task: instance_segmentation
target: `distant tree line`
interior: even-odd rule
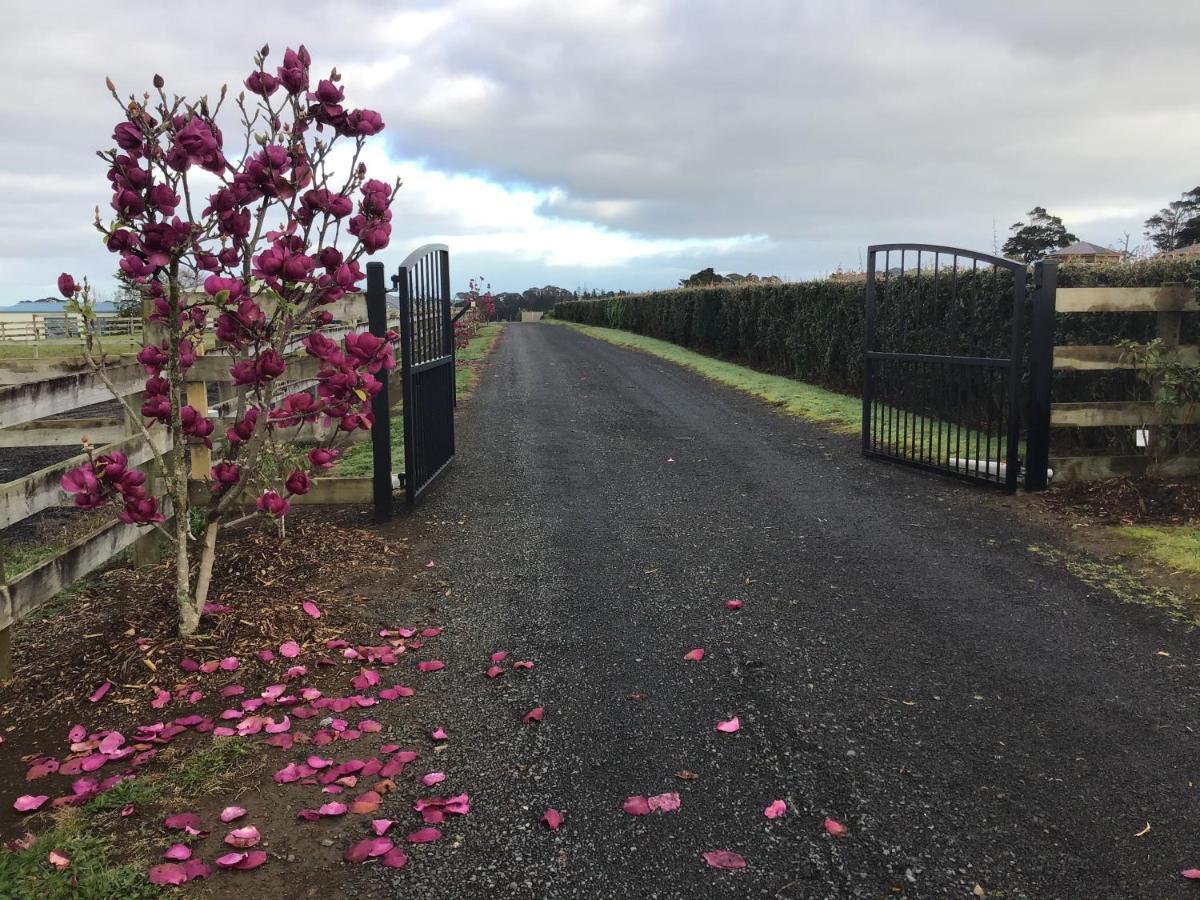
[[[759,283],[770,284],[778,284],[783,282],[779,276],[759,276],[752,273],[745,275],[730,273],[724,275],[716,273],[712,267],[701,270],[679,281],[679,287],[696,287],[720,284]]]

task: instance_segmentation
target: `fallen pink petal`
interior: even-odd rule
[[[319,619],[321,616],[321,611],[317,605],[310,601],[305,601],[302,605],[302,610],[308,615],[314,619]]]
[[[740,869],[745,868],[747,864],[744,858],[735,852],[726,850],[716,850],[703,853],[703,858],[710,867],[720,869]]]
[[[728,609],[734,611],[740,610],[742,607],[742,601],[737,599],[730,599],[725,604]]]
[[[380,865],[387,868],[403,868],[407,862],[407,857],[403,850],[395,847],[380,857]]]
[[[540,820],[549,830],[554,831],[558,829],[562,824],[564,820],[563,815],[556,809],[550,808],[545,811]]]
[[[177,843],[170,846],[164,853],[164,858],[168,860],[177,861],[185,861],[191,858],[193,852],[191,848],[184,844]]]
[[[49,799],[47,795],[24,795],[17,798],[13,805],[14,810],[21,812],[27,812],[36,811]]]
[[[386,819],[376,819],[371,822],[372,829],[377,837],[385,835],[388,830],[395,825],[394,820]]]
[[[256,845],[260,839],[260,834],[258,830],[255,826],[251,825],[235,829],[229,832],[224,839],[225,843],[229,845],[240,849],[244,849],[252,847]]]
[[[1181,875],[1186,879],[1193,880],[1200,880],[1200,868],[1192,868],[1181,871]]]
[[[734,716],[728,720],[718,722],[715,727],[716,731],[724,733],[734,733],[740,730],[740,722],[738,716]]]
[[[848,830],[846,826],[830,817],[826,817],[823,824],[825,831],[833,837],[838,838],[847,834]]]
[[[418,830],[408,835],[407,839],[411,844],[428,843],[436,841],[440,839],[442,834],[437,828],[427,827]]]
[[[785,815],[787,807],[785,801],[778,799],[769,804],[764,811],[764,815],[769,819],[775,819]]]
[[[171,862],[157,865],[151,868],[148,873],[148,879],[151,884],[162,886],[185,884],[189,879],[186,868],[178,863]]]
[[[686,661],[701,661],[704,656],[704,650],[701,648],[695,648],[684,655],[683,659]]]
[[[436,741],[443,741],[448,739],[448,736],[443,727],[439,727],[430,734],[431,738]]]
[[[441,772],[433,772],[422,776],[422,781],[425,786],[432,786],[445,781],[446,775]]]
[[[679,794],[674,792],[669,792],[649,797],[647,803],[650,810],[663,813],[676,811],[681,807],[681,799]]]
[[[526,726],[534,722],[541,722],[544,718],[544,707],[536,707],[525,714],[522,718],[522,721]]]
[[[417,667],[420,672],[435,672],[445,668],[445,662],[438,660],[427,660],[425,661],[420,661]]]
[[[48,862],[59,869],[64,869],[68,867],[71,861],[69,856],[60,850],[55,849],[50,851],[47,856]]]
[[[290,640],[281,644],[279,648],[280,655],[287,659],[296,658],[300,653],[300,647],[297,642]]]
[[[245,815],[247,811],[243,808],[238,806],[228,806],[223,809],[219,816],[221,822],[227,824]]]
[[[499,666],[493,665],[485,673],[486,677],[490,679],[494,679],[504,674],[505,670]]]
[[[106,680],[88,697],[89,701],[95,703],[102,699],[109,691],[111,689],[112,685],[111,681]]]
[[[520,669],[529,670],[534,668],[534,662],[531,660],[520,660],[513,663],[513,669]]]
[[[625,813],[635,816],[649,815],[652,811],[646,796],[636,795],[626,798],[621,807]]]

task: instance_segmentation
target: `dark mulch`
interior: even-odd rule
[[[1050,510],[1074,516],[1082,516],[1096,523],[1116,525],[1157,524],[1184,525],[1194,523],[1200,516],[1200,479],[1166,481],[1123,477],[1057,488],[1043,495],[1042,501]]]

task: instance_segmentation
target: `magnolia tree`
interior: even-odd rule
[[[364,277],[359,260],[388,246],[394,185],[368,178],[360,157],[367,140],[385,127],[377,111],[347,108],[337,71],[311,85],[309,52],[287,49],[280,66],[268,72],[264,46],[235,103],[240,126],[231,149],[218,123],[228,93],[223,86],[216,102],[167,95],[162,77],[154,76],[154,92],[122,100],[110,80],[107,86],[124,113],[113,131],[114,148],[97,154],[108,163],[115,218],[95,221],[125,280],[142,291],[148,313],[147,342],[136,357],[148,376],[139,409],[121,396],[104,365],[97,328],[85,328],[85,355],[152,447],[156,430],[169,432],[171,447],[158,461],[162,484],[154,484],[121,453],[88,454],[89,462],[63,477],[62,486],[83,509],[115,504],[121,521],[165,530],[164,502],[149,485],[162,488],[172,507],[176,597],[182,635],[195,631],[209,591],[220,528],[234,518],[260,514],[283,522],[290,498],[310,491],[313,475],[333,467],[350,433],[371,427],[370,403],[392,365],[395,334],[348,333],[338,342],[322,332],[333,319],[328,307],[358,288]],[[183,380],[206,351],[226,358],[236,396],[222,409],[224,437],[209,475],[211,498],[192,516],[187,446],[212,448],[219,428],[206,403],[186,403]],[[94,322],[94,302],[90,289],[64,272],[58,283],[72,310]],[[302,375],[289,377],[289,351],[299,348],[313,360]],[[340,175],[334,171],[334,148],[349,165]],[[292,444],[297,438],[313,445],[306,453]],[[193,535],[193,518],[204,523]]]

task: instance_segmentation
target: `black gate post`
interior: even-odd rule
[[[1049,444],[1056,299],[1057,263],[1043,261],[1035,264],[1030,347],[1030,393],[1025,480],[1025,490],[1039,491],[1047,488],[1047,472],[1049,465]]]
[[[387,372],[383,371],[380,376],[381,388],[372,401],[373,424],[371,428],[373,469],[373,496],[375,517],[378,522],[392,519],[393,510],[390,405]],[[383,263],[370,261],[367,265],[367,280],[366,301],[369,333],[378,337],[385,337],[387,332],[387,302]]]
[[[870,354],[873,349],[876,293],[875,274],[876,255],[869,247],[867,258],[867,265],[865,287],[863,365],[863,400],[861,434],[863,455],[867,454],[871,448],[872,440],[871,426],[872,422],[871,412],[873,395],[874,364]]]

